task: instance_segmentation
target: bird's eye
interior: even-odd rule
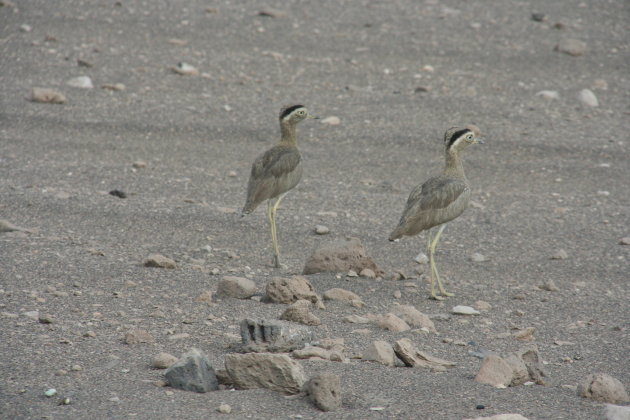
[[[473,139],[473,135],[471,134],[469,134],[465,137],[469,140],[472,140]]]
[[[298,115],[304,115],[305,113],[305,111],[301,110],[299,112],[298,110]]]

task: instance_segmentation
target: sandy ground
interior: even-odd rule
[[[28,231],[0,233],[0,418],[152,418],[397,418],[456,419],[511,412],[533,419],[601,419],[604,405],[577,397],[572,386],[592,372],[608,372],[630,387],[628,290],[630,247],[619,242],[630,235],[629,151],[630,113],[630,10],[627,2],[537,1],[360,1],[350,2],[250,1],[14,1],[0,8],[0,217]],[[371,341],[408,337],[426,352],[458,363],[446,373],[386,367],[352,358],[349,363],[304,361],[307,375],[330,370],[341,375],[345,406],[335,413],[321,413],[306,400],[264,390],[191,393],[154,386],[163,373],[150,367],[152,356],[162,350],[177,355],[195,346],[205,351],[217,368],[238,337],[238,322],[245,317],[278,318],[284,306],[229,298],[210,305],[193,301],[204,290],[213,291],[224,274],[253,278],[261,292],[272,277],[299,274],[308,255],[322,243],[346,236],[357,236],[388,275],[399,269],[412,276],[425,236],[388,243],[410,189],[443,166],[442,135],[448,127],[470,123],[480,126],[486,144],[469,150],[464,164],[473,189],[473,206],[447,227],[436,258],[449,290],[457,294],[444,302],[428,301],[425,278],[370,280],[325,273],[308,277],[319,293],[337,286],[356,292],[367,305],[359,309],[336,301],[317,313],[323,324],[314,328],[319,337],[344,337],[348,357],[360,355]],[[277,112],[287,103],[304,103],[314,115],[339,117],[339,126],[304,121],[298,131],[306,171],[302,183],[286,197],[279,212],[279,235],[286,269],[272,270],[269,234],[263,209],[240,219],[251,161],[279,138]],[[504,334],[535,326],[534,339],[547,368],[547,385],[496,389],[472,381],[482,362],[468,353],[481,348],[505,354],[527,345]],[[342,322],[347,314],[387,313],[394,303],[410,304],[429,315],[449,314],[453,305],[473,305],[479,299],[493,306],[477,317],[438,316],[436,334],[398,333]],[[68,98],[62,106],[29,102],[32,87],[56,88]],[[157,343],[130,347],[121,338],[132,327],[148,330]],[[150,253],[160,253],[178,261],[175,270],[148,268],[141,264]],[[559,41],[572,38],[586,43],[587,51],[579,57],[553,51]],[[198,76],[180,76],[170,69],[182,61],[199,69]],[[598,108],[581,104],[577,94],[588,87],[599,100]],[[80,75],[92,78],[94,89],[69,87],[65,82]],[[53,324],[42,324],[24,314],[33,310],[53,318]],[[560,290],[552,293],[537,287],[550,279]],[[221,402],[233,406],[230,416],[215,412]],[[326,237],[312,233],[318,223],[331,229]],[[558,91],[557,100],[536,95],[543,90]],[[122,91],[103,89],[101,85],[123,83]],[[107,194],[115,189],[126,192],[126,200]],[[472,262],[472,253],[484,254],[487,262]],[[49,388],[58,389],[57,398],[42,395]],[[544,13],[544,21],[532,20],[532,12]],[[563,249],[567,259],[550,259]],[[57,405],[62,397],[70,398],[70,405]],[[141,159],[146,168],[131,166]],[[170,339],[181,332],[189,338]]]

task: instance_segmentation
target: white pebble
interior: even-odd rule
[[[341,121],[339,117],[334,116],[330,116],[321,120],[321,123],[333,126],[340,125],[341,123]]]
[[[323,225],[317,225],[315,228],[315,233],[319,235],[325,235],[329,233],[330,232],[329,228]]]
[[[484,262],[488,260],[483,254],[478,253],[474,253],[470,256],[470,260],[474,262]]]
[[[429,260],[426,254],[425,254],[421,252],[413,260],[419,264],[427,264]]]
[[[91,78],[87,76],[79,76],[81,77],[72,78],[65,83],[69,86],[79,88],[90,89],[94,87]]]
[[[585,105],[592,107],[596,107],[599,105],[598,100],[594,93],[589,89],[583,89],[579,94],[579,100]]]
[[[545,99],[550,100],[559,99],[560,97],[558,92],[553,90],[543,90],[536,93],[536,96],[540,96],[544,98]]]
[[[476,315],[480,314],[480,312],[469,306],[460,305],[453,307],[452,312],[452,313],[460,315]]]

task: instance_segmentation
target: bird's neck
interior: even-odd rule
[[[280,144],[290,146],[296,147],[297,145],[296,125],[286,122],[280,122],[281,131],[281,135]]]
[[[465,175],[462,160],[457,150],[446,150],[446,163],[444,171],[444,174],[450,177],[460,178],[465,179]]]

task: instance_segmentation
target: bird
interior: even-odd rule
[[[242,211],[242,216],[252,213],[263,201],[267,200],[267,216],[270,224],[273,250],[273,267],[281,268],[276,226],[276,213],[279,205],[284,196],[300,182],[303,173],[302,158],[297,146],[297,132],[296,127],[298,123],[308,118],[319,119],[309,113],[305,106],[297,104],[283,107],[280,112],[279,117],[281,137],[278,143],[257,157],[252,165],[250,177],[248,183],[246,201]]]
[[[426,230],[427,234],[427,250],[431,272],[430,286],[432,299],[441,300],[454,294],[446,292],[440,280],[434,258],[434,253],[441,235],[447,223],[461,215],[469,205],[471,194],[470,186],[464,172],[461,155],[469,145],[485,143],[478,137],[479,129],[473,125],[466,128],[454,127],[447,130],[444,135],[445,151],[445,166],[443,172],[439,175],[431,178],[414,188],[411,192],[397,227],[389,234],[389,240],[393,241],[406,236],[414,236]],[[437,296],[435,292],[435,284],[436,280],[441,296]],[[433,227],[438,227],[437,232],[433,237],[432,232]]]

